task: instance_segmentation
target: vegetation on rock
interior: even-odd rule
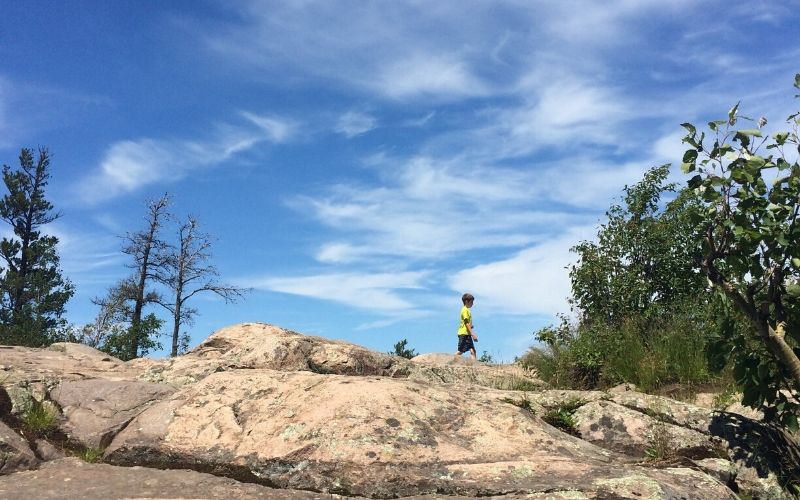
[[[788,117],[789,130],[765,135],[766,119],[761,118],[750,128],[738,127],[742,121],[754,121],[740,115],[738,104],[730,110],[726,119],[709,122],[709,136],[690,123],[681,125],[688,131],[683,140],[691,147],[683,156],[682,170],[694,174],[682,190],[666,182],[669,166],[654,167],[638,184],[624,189],[623,204],[611,206],[594,242],[583,241],[573,248],[579,260],[571,269],[572,304],[578,318],[574,324],[563,317],[560,325],[542,328],[534,335],[545,347],[532,350],[521,362],[536,367],[540,376],[558,387],[591,388],[629,381],[649,392],[670,383],[705,384],[721,374],[731,374],[746,406],[761,410],[768,421],[776,421],[790,429],[797,429],[800,394],[800,164],[799,112]],[[795,87],[800,89],[800,73],[795,78]]]

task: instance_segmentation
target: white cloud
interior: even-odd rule
[[[354,111],[349,111],[340,117],[336,126],[335,131],[346,136],[348,139],[362,134],[374,129],[377,125],[377,121],[375,117],[368,114]]]
[[[423,287],[423,282],[428,273],[423,272],[399,272],[397,273],[377,273],[373,274],[339,273],[297,277],[243,279],[238,281],[244,286],[331,301],[366,310],[377,312],[392,313],[414,309],[414,305],[397,294],[397,289],[418,289]]]
[[[482,95],[487,93],[486,85],[473,75],[465,62],[452,57],[436,56],[424,54],[419,54],[408,58],[391,62],[379,70],[378,83],[378,88],[390,97],[399,98],[422,96],[445,96],[449,98]]]
[[[58,237],[58,243],[57,248],[63,274],[79,286],[91,283],[111,283],[117,276],[120,269],[124,269],[124,264],[126,257],[120,250],[120,239],[110,234],[76,230],[56,221],[43,228],[43,233]]]
[[[437,160],[421,156],[404,162],[385,158],[371,160],[373,166],[387,173],[377,187],[340,184],[315,197],[306,196],[295,199],[292,204],[297,210],[307,213],[335,232],[332,241],[322,241],[316,255],[317,261],[338,264],[370,261],[379,258],[445,260],[460,252],[485,249],[514,249],[535,243],[570,226],[589,223],[619,195],[623,186],[637,181],[651,164],[636,162],[619,164],[605,162],[589,157],[568,158],[554,163],[533,164],[526,168],[516,169],[486,165],[473,166],[463,159]]]
[[[294,131],[295,125],[283,118],[272,116],[263,116],[242,110],[241,115],[256,125],[267,133],[267,138],[274,143],[280,143],[284,142],[290,138]]]
[[[316,256],[322,262],[341,263],[378,257],[396,257],[414,259],[444,259],[464,250],[520,246],[535,241],[537,232],[564,224],[576,216],[558,210],[534,208],[537,192],[544,192],[551,188],[538,181],[538,175],[496,167],[473,167],[456,160],[450,162],[437,162],[428,158],[416,158],[404,163],[390,161],[384,165],[387,175],[380,186],[372,188],[353,185],[337,185],[321,196],[296,198],[293,203],[295,208],[308,213],[325,225],[342,233],[334,242],[323,242]]]
[[[96,204],[136,190],[141,187],[161,182],[174,182],[185,177],[191,171],[215,166],[246,150],[264,142],[280,143],[290,136],[292,125],[273,117],[260,116],[249,112],[242,112],[242,116],[255,125],[256,129],[223,125],[218,126],[214,136],[204,141],[190,140],[141,139],[120,141],[110,146],[97,169],[75,185],[75,191],[80,199],[86,204]]]
[[[504,313],[527,315],[546,315],[553,316],[559,313],[565,313],[569,310],[567,299],[570,294],[570,283],[566,267],[575,262],[576,258],[568,249],[580,241],[593,238],[597,229],[591,226],[572,228],[557,237],[521,251],[510,258],[476,266],[456,273],[449,283],[451,289],[457,291],[470,290],[475,296],[480,298],[481,306],[496,313]]]

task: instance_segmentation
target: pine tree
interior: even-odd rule
[[[38,158],[34,160],[34,150],[22,149],[19,157],[20,168],[14,171],[7,165],[3,165],[3,181],[9,191],[0,201],[0,218],[11,226],[14,236],[4,237],[0,243],[0,343],[17,345],[44,346],[57,339],[58,329],[66,325],[62,317],[67,302],[74,293],[74,287],[62,274],[56,247],[58,241],[56,237],[42,234],[43,227],[59,218],[61,214],[53,211],[53,206],[45,197],[44,189],[47,185],[49,177],[50,154],[46,148],[38,148]]]

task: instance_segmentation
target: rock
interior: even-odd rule
[[[34,453],[30,448],[27,441],[4,423],[0,421],[0,475],[10,474],[16,472],[35,468],[39,462]]]
[[[64,452],[55,447],[53,444],[44,439],[37,439],[35,442],[36,448],[36,452],[40,458],[44,461],[50,461],[60,459],[65,457]]]
[[[729,460],[721,458],[706,458],[695,461],[696,465],[707,474],[715,478],[724,484],[732,488],[736,487],[737,467]]]
[[[219,330],[187,354],[148,368],[142,376],[145,380],[183,385],[194,383],[215,372],[233,369],[257,369],[262,368],[286,371],[307,371],[324,374],[336,374],[370,376],[405,377],[410,373],[410,363],[406,359],[372,351],[354,344],[301,334],[263,323],[244,323]]]
[[[71,380],[64,381],[50,392],[50,398],[60,405],[66,421],[61,424],[61,429],[71,438],[88,448],[101,449],[105,448],[120,429],[124,427],[132,419],[153,403],[173,393],[175,389],[171,386],[140,381],[125,380],[119,381],[99,379]]]
[[[118,359],[84,345],[67,343],[57,343],[48,348],[32,348],[13,346],[0,346],[0,357],[3,361],[3,386],[37,383],[53,386],[62,380],[77,380],[89,378],[104,378],[114,380],[133,380],[139,375],[138,371],[129,368]]]
[[[609,389],[608,388],[608,392],[613,393],[622,393],[632,391],[636,391],[637,387],[633,384],[629,383],[623,383]]]
[[[141,378],[145,380],[182,386],[194,383],[213,373],[233,369],[270,369],[284,371],[308,371],[316,373],[361,376],[383,376],[449,384],[471,384],[502,389],[530,389],[543,387],[547,385],[518,366],[490,366],[465,360],[456,363],[454,356],[441,354],[421,355],[410,361],[401,357],[375,352],[353,344],[300,334],[271,325],[258,323],[246,323],[221,329],[187,354],[164,362],[145,364],[138,361],[134,368],[144,368]]]
[[[783,430],[775,426],[756,421],[735,413],[727,412],[714,412],[709,421],[708,432],[722,441],[727,449],[730,458],[736,466],[737,475],[736,483],[742,493],[758,498],[783,499],[795,498],[784,491],[781,485],[793,483],[800,484],[800,444]]]
[[[331,495],[302,491],[278,490],[263,486],[238,482],[234,480],[188,470],[162,470],[137,467],[118,467],[102,464],[90,464],[74,458],[67,458],[43,464],[39,470],[18,473],[11,476],[0,477],[0,498],[20,500],[60,500],[64,499],[103,500],[145,498],[178,499],[210,499],[323,500],[339,498]]]
[[[346,376],[264,370],[231,370],[211,375],[143,412],[115,438],[104,457],[108,463],[176,468],[191,467],[277,486],[383,498],[434,493],[489,495],[521,490],[530,493],[575,489],[594,495],[623,491],[644,491],[689,496],[701,488],[714,498],[734,498],[729,490],[704,474],[687,469],[669,471],[626,465],[623,457],[555,430],[530,412],[497,397],[494,392],[465,395],[448,387],[388,378]],[[647,488],[638,486],[643,477]]]
[[[0,418],[11,427],[20,427],[23,413],[39,404],[55,413],[61,427],[36,442],[34,451],[15,429],[5,431],[2,463],[27,457],[28,463],[16,468],[42,467],[37,471],[15,472],[0,479],[0,498],[22,498],[32,491],[37,498],[86,497],[82,489],[88,484],[90,498],[172,497],[291,498],[328,498],[328,494],[364,495],[373,498],[496,498],[506,500],[526,498],[735,498],[735,490],[755,498],[791,498],[784,486],[800,479],[800,456],[796,442],[782,431],[733,412],[722,412],[630,390],[615,392],[546,390],[534,374],[513,366],[454,361],[450,354],[421,356],[411,361],[342,342],[306,336],[270,325],[249,323],[222,329],[188,354],[167,360],[133,360],[125,363],[83,346],[60,344],[51,349],[1,348]],[[110,441],[103,458],[123,468],[58,459],[58,452],[91,456]],[[644,460],[647,452],[659,459],[660,450],[676,454],[674,460]],[[136,466],[152,466],[166,471],[142,469]],[[193,490],[191,481],[206,486]]]
[[[413,366],[408,378],[420,381],[450,384],[456,383],[460,385],[467,384],[476,385],[504,390],[529,390],[545,388],[548,384],[535,377],[531,372],[517,365],[489,365],[473,361],[469,358],[464,357],[456,359],[453,354],[437,353],[430,353],[416,356],[410,360]]]
[[[645,458],[648,454],[657,458],[674,455],[689,456],[696,458],[718,457],[720,445],[713,443],[708,435],[697,431],[662,421],[637,411],[622,406],[614,402],[600,400],[585,404],[575,411],[576,429],[582,439],[607,449],[617,451],[630,456]]]

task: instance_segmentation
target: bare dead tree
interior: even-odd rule
[[[171,356],[177,356],[179,349],[181,325],[191,323],[198,310],[185,305],[188,300],[199,293],[211,292],[223,298],[226,303],[234,303],[250,290],[218,282],[219,274],[217,268],[209,263],[212,256],[210,250],[212,239],[208,234],[200,232],[197,219],[190,214],[185,221],[178,226],[178,243],[167,256],[157,279],[172,291],[173,300],[159,302],[172,313],[173,325]]]
[[[168,208],[170,201],[169,195],[165,193],[162,197],[149,202],[145,229],[135,233],[127,233],[124,239],[123,253],[132,256],[134,263],[128,266],[134,269],[133,279],[135,286],[132,292],[133,306],[130,319],[131,330],[130,341],[130,352],[133,357],[137,356],[142,340],[142,310],[147,303],[157,302],[161,299],[157,294],[147,289],[149,283],[158,279],[166,265],[170,253],[168,244],[160,238],[160,232],[165,219],[169,217]]]

